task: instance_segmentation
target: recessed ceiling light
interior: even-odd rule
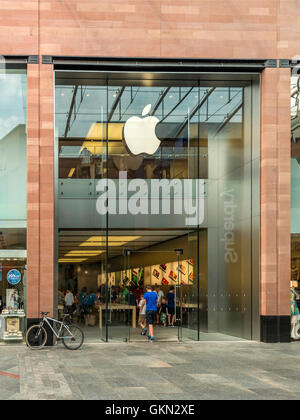
[[[61,93],[61,96],[64,96],[64,93]]]

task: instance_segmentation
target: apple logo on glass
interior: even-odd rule
[[[124,129],[124,137],[126,146],[129,151],[134,155],[138,155],[143,154],[152,155],[156,152],[162,142],[156,137],[155,130],[157,124],[159,123],[159,119],[153,116],[145,116],[150,113],[151,107],[151,103],[144,108],[144,109],[141,115],[146,118],[140,118],[136,116],[129,118],[125,124]]]

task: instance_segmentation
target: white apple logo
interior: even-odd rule
[[[157,124],[159,123],[159,119],[153,116],[149,116],[145,118],[141,118],[134,116],[127,120],[124,127],[124,135],[125,143],[130,152],[134,155],[138,155],[143,154],[152,155],[156,152],[160,145],[161,141],[157,137],[155,133],[155,129]],[[150,113],[151,107],[151,103],[144,108],[142,115],[143,117]]]

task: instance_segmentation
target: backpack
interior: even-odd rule
[[[90,297],[92,295],[88,295],[84,298],[83,303],[83,305],[86,306],[91,306],[91,302]]]

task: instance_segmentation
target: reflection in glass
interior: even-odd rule
[[[94,272],[98,270],[106,287],[104,303],[110,305],[108,278],[114,272],[114,281],[120,287],[122,270],[144,269],[153,265],[163,266],[174,261],[153,252],[159,250],[184,248],[183,271],[192,277],[182,287],[182,298],[178,303],[181,313],[179,320],[183,329],[179,335],[184,340],[216,340],[240,338],[251,338],[252,310],[251,306],[252,264],[252,196],[252,133],[251,84],[247,82],[187,81],[163,80],[98,80],[90,85],[75,80],[60,85],[58,78],[56,89],[56,124],[58,135],[59,173],[59,228],[86,233],[98,229],[106,229],[108,241],[100,256],[87,255],[84,264],[92,264]],[[123,178],[146,180],[146,186],[152,185],[149,180],[205,180],[203,221],[189,226],[183,217],[146,214],[130,215],[126,213],[105,216],[96,214],[97,184],[100,179],[114,180],[116,186]],[[102,321],[118,327],[113,331],[118,331],[120,319],[124,319],[119,332],[103,335],[107,339],[128,339],[132,334],[128,327],[130,312],[119,318],[106,308]],[[125,228],[136,238],[128,244],[128,248],[143,250],[145,257],[138,262],[137,257],[124,260],[124,245],[114,247],[108,238],[119,235],[120,242]],[[154,152],[143,142],[151,140],[151,135],[159,139],[160,146],[153,145]],[[67,264],[69,256],[60,248],[61,264]],[[168,292],[169,280],[163,276],[161,286]],[[151,134],[142,122],[147,120],[154,128]],[[80,251],[79,245],[74,244],[74,251]],[[152,236],[157,236],[157,241],[148,240]],[[160,196],[149,200],[162,200]],[[97,245],[89,249],[96,252]]]
[[[26,73],[20,70],[18,71],[7,70],[4,77],[0,78],[0,178],[0,219],[5,220],[26,220],[27,208],[26,209],[27,197],[27,156],[26,133]]]

